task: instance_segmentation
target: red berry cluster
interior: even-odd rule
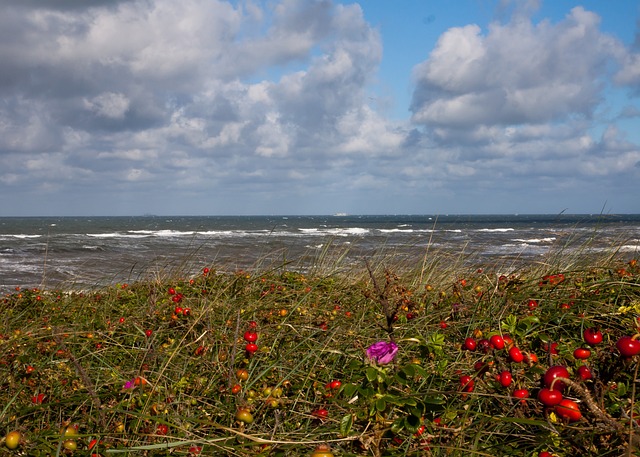
[[[247,343],[245,346],[246,353],[249,355],[253,354],[259,349],[256,343],[258,336],[256,329],[257,328],[257,324],[254,320],[249,323],[249,328],[243,335],[244,339]]]
[[[180,304],[183,300],[184,296],[182,293],[176,291],[176,288],[170,287],[167,292],[171,297],[171,301],[176,304],[173,315],[171,317],[175,320],[181,316],[188,317],[191,313],[191,308],[181,306]]]
[[[172,287],[168,289],[168,294],[171,295],[171,300],[175,303],[180,303],[184,297],[182,293],[177,292],[175,288]]]
[[[475,378],[482,378],[485,374],[489,372],[496,363],[504,367],[494,375],[495,385],[504,388],[511,388],[514,383],[514,378],[511,369],[507,369],[507,364],[534,363],[538,361],[534,354],[525,354],[519,348],[515,346],[513,340],[509,335],[494,334],[487,338],[476,339],[470,336],[464,340],[462,347],[466,350],[471,352],[476,351],[486,354],[492,353],[496,357],[490,361],[481,360],[474,364],[475,374]],[[463,375],[459,377],[460,390],[465,393],[472,392],[475,387],[475,380],[473,376]],[[523,388],[515,388],[512,392],[512,396],[523,401],[530,396],[529,391]],[[499,351],[507,351],[501,358],[499,355]]]

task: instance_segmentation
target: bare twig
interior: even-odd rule
[[[566,384],[580,396],[589,409],[596,417],[616,431],[619,435],[623,436],[627,434],[627,431],[624,425],[614,419],[604,410],[597,405],[592,396],[585,388],[578,383],[570,379],[562,377],[559,377],[555,379]],[[634,435],[631,427],[630,426],[629,435],[629,445],[627,455],[631,455],[632,446],[638,447],[640,444],[640,438]]]

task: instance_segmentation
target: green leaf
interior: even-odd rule
[[[372,387],[360,387],[359,386],[358,391],[363,398],[368,399],[372,398],[374,396],[375,392]]]
[[[405,427],[407,431],[411,433],[415,433],[421,425],[421,418],[413,415],[409,415],[405,417],[404,422]]]
[[[407,408],[407,413],[413,416],[417,417],[421,417],[425,414],[425,409],[424,405],[420,404],[422,405],[418,405],[411,407]]]
[[[514,315],[508,315],[502,322],[502,326],[504,331],[507,333],[515,333],[516,328],[518,323],[518,318]]]
[[[439,395],[434,395],[430,396],[426,396],[422,398],[423,403],[431,405],[440,405],[444,404],[444,400],[443,396]]]
[[[628,390],[626,383],[622,382],[618,382],[620,383],[617,383],[617,394],[619,397],[624,396],[625,396]]]
[[[369,382],[374,382],[378,377],[378,370],[372,367],[368,367],[366,371],[366,377]]]
[[[384,398],[380,398],[376,400],[375,404],[375,408],[378,412],[382,412],[386,410],[387,406],[387,403]]]
[[[540,324],[540,319],[536,316],[530,316],[522,319],[518,322],[516,332],[521,335],[525,335],[534,327]]]
[[[426,370],[421,366],[417,364],[414,364],[413,367],[415,374],[423,378],[427,378],[428,376],[428,374]]]
[[[405,399],[401,397],[390,395],[387,394],[382,397],[381,397],[387,404],[391,404],[399,406],[403,406],[405,403]]]
[[[400,371],[395,375],[396,381],[402,385],[407,385],[409,382],[409,380],[406,373],[404,371]]]
[[[429,337],[429,342],[432,346],[440,348],[444,345],[445,341],[445,337],[442,333],[434,332],[436,333],[431,333]]]
[[[346,414],[348,415],[343,416],[340,422],[340,434],[344,437],[348,436],[351,430],[353,423],[353,416],[350,414]]]
[[[179,390],[183,389],[189,385],[190,383],[189,381],[185,376],[181,377],[179,381],[176,383],[175,388]]]
[[[415,364],[406,364],[402,369],[401,373],[403,373],[407,376],[406,377],[410,378],[415,376]]]
[[[403,400],[404,405],[409,406],[415,406],[417,405],[417,401],[413,398],[409,397],[405,398]]]
[[[351,371],[358,371],[361,367],[362,363],[360,360],[356,359],[352,359],[348,364],[347,366],[350,372]]]
[[[348,398],[350,398],[354,396],[358,390],[358,386],[354,384],[350,383],[347,383],[342,386],[344,396]]]
[[[403,430],[405,422],[405,419],[406,418],[402,417],[397,419],[392,423],[391,428],[391,432],[397,435],[398,434]]]

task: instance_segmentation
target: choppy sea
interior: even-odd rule
[[[482,215],[290,216],[169,217],[165,216],[118,217],[23,217],[0,218],[0,291],[10,290],[17,286],[56,288],[89,287],[120,282],[132,282],[161,272],[174,271],[189,273],[205,266],[227,271],[288,264],[293,269],[303,270],[325,259],[340,258],[342,262],[359,262],[382,255],[391,255],[406,262],[420,262],[425,256],[446,253],[465,256],[478,265],[540,261],[557,250],[597,253],[615,250],[630,257],[640,254],[640,215],[561,215]]]

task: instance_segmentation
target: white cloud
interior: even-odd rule
[[[36,152],[53,149],[60,145],[61,138],[55,127],[51,114],[43,102],[36,100],[31,100],[21,95],[17,95],[9,99],[4,99],[4,103],[0,103],[0,151],[14,152],[18,151],[27,152]]]
[[[15,173],[4,173],[0,174],[0,182],[5,183],[3,184],[11,185],[17,183],[21,180],[20,175]]]
[[[476,25],[451,28],[442,34],[427,60],[415,66],[413,75],[416,83],[412,105],[412,121],[422,127],[423,137],[421,144],[429,146],[413,157],[414,167],[404,167],[403,174],[410,180],[429,180],[433,188],[455,188],[461,193],[474,194],[466,190],[474,186],[479,194],[492,189],[500,193],[512,188],[513,196],[525,189],[559,191],[558,196],[597,177],[602,187],[615,186],[615,179],[640,175],[638,147],[624,138],[624,134],[610,125],[601,138],[594,138],[594,131],[599,127],[598,112],[602,107],[606,86],[620,61],[626,64],[627,74],[634,68],[622,43],[600,31],[600,17],[577,6],[556,24],[546,20],[534,24],[524,10],[520,11],[505,22],[492,22],[486,31]],[[618,82],[629,82],[632,78],[618,73]]]
[[[124,94],[118,93],[106,92],[99,95],[90,100],[85,99],[84,102],[86,108],[96,113],[97,115],[113,119],[123,119],[130,105],[130,101]]]
[[[414,74],[417,83],[412,106],[414,122],[428,125],[463,126],[551,122],[572,115],[591,116],[601,98],[602,80],[608,63],[623,52],[622,45],[611,37],[600,32],[598,15],[576,6],[558,25],[545,21],[536,24],[521,18],[504,24],[492,22],[485,36],[477,25],[449,29],[441,37],[427,60],[415,67]]]
[[[342,143],[336,146],[336,152],[349,154],[378,155],[396,155],[401,149],[402,144],[406,136],[405,132],[399,129],[394,129],[387,120],[381,117],[369,107],[365,106],[359,109],[349,111],[339,119],[336,128],[340,138],[343,138]]]
[[[85,32],[70,36],[65,34],[61,36],[60,56],[69,60],[78,60],[111,68],[118,67],[131,73],[132,77],[160,81],[179,76],[191,82],[197,81],[204,71],[216,71],[216,63],[225,52],[225,47],[233,42],[241,22],[241,14],[227,2],[199,0],[186,0],[178,3],[168,0],[156,0],[151,3],[135,1],[123,3],[116,8],[93,10],[74,18],[73,25]]]
[[[119,150],[104,152],[100,152],[96,155],[98,159],[114,159],[119,160],[140,161],[153,160],[158,157],[157,151],[150,150],[132,149],[127,150]]]
[[[601,32],[597,15],[577,7],[559,21],[532,22],[529,16],[538,6],[536,0],[513,12],[513,2],[505,2],[504,10],[513,14],[502,22],[454,27],[443,33],[426,60],[414,67],[413,119],[392,122],[371,101],[383,55],[383,36],[365,20],[361,5],[328,1],[284,0],[269,2],[229,2],[213,0],[134,0],[82,2],[28,0],[6,4],[0,21],[0,133],[0,204],[9,197],[47,189],[46,202],[80,195],[105,201],[130,191],[145,196],[140,213],[163,212],[165,194],[193,205],[183,211],[215,212],[217,208],[253,208],[266,212],[288,211],[284,208],[263,208],[261,203],[294,202],[302,195],[331,204],[347,202],[394,211],[397,200],[422,212],[427,202],[455,202],[460,194],[478,198],[506,190],[510,195],[527,182],[544,182],[545,189],[577,187],[597,175],[602,183],[620,183],[639,174],[638,146],[619,129],[602,124],[603,98],[610,81],[637,90],[637,56],[613,38]],[[637,112],[631,99],[626,110],[614,110],[629,118]],[[340,207],[332,211],[358,212],[359,208]]]
[[[149,173],[143,169],[137,168],[132,168],[126,172],[125,176],[125,180],[132,182],[144,181],[150,177]]]
[[[273,112],[267,114],[265,118],[265,122],[256,129],[256,136],[258,137],[257,146],[255,150],[258,155],[268,157],[285,157],[288,153],[291,140],[280,120],[279,114]]]
[[[640,53],[630,53],[625,56],[622,67],[615,76],[615,81],[620,84],[640,87]]]

